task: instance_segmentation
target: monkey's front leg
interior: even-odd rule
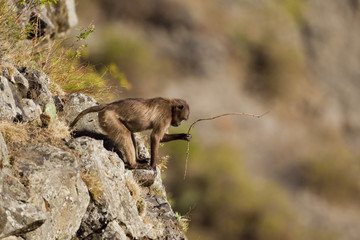
[[[152,133],[150,137],[151,145],[151,159],[150,164],[153,169],[157,168],[156,167],[158,152],[160,140],[160,136],[157,134]]]
[[[162,142],[160,143],[167,142],[175,140],[180,140],[191,141],[192,137],[191,134],[164,134],[163,138],[159,141]]]

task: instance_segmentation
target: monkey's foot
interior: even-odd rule
[[[149,164],[150,162],[150,158],[146,158],[144,159],[137,159],[137,162],[141,164]]]
[[[190,134],[185,134],[185,136],[184,140],[190,142],[192,138],[192,135]]]
[[[154,169],[148,164],[142,163],[137,163],[137,164],[132,166],[130,165],[126,167],[131,170],[136,169],[152,170]]]

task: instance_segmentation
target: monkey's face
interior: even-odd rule
[[[182,101],[182,102],[173,106],[172,113],[172,118],[171,125],[175,127],[176,127],[180,126],[182,121],[185,120],[187,120],[189,116],[189,108],[188,104],[184,101]]]

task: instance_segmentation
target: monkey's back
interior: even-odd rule
[[[162,122],[162,124],[170,124],[166,122],[171,118],[171,108],[169,100],[162,98],[142,99],[144,98],[127,98],[109,104],[104,111],[112,111],[116,113],[119,119],[130,131],[134,132],[138,132],[154,128],[154,123],[158,122]]]

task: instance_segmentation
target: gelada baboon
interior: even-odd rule
[[[187,120],[189,116],[189,107],[185,100],[179,99],[155,98],[150,99],[134,98],[129,98],[107,104],[103,104],[85,109],[78,115],[70,125],[71,129],[86,113],[98,112],[99,123],[101,127],[107,134],[110,139],[114,141],[124,157],[126,162],[128,162],[131,168],[150,168],[149,165],[137,163],[136,151],[132,139],[132,133],[153,129],[150,136],[151,148],[151,157],[150,162],[151,168],[155,168],[157,160],[159,144],[161,142],[166,142],[176,140],[180,140],[191,141],[191,134],[167,134],[167,131],[170,126],[179,126],[183,120]]]

